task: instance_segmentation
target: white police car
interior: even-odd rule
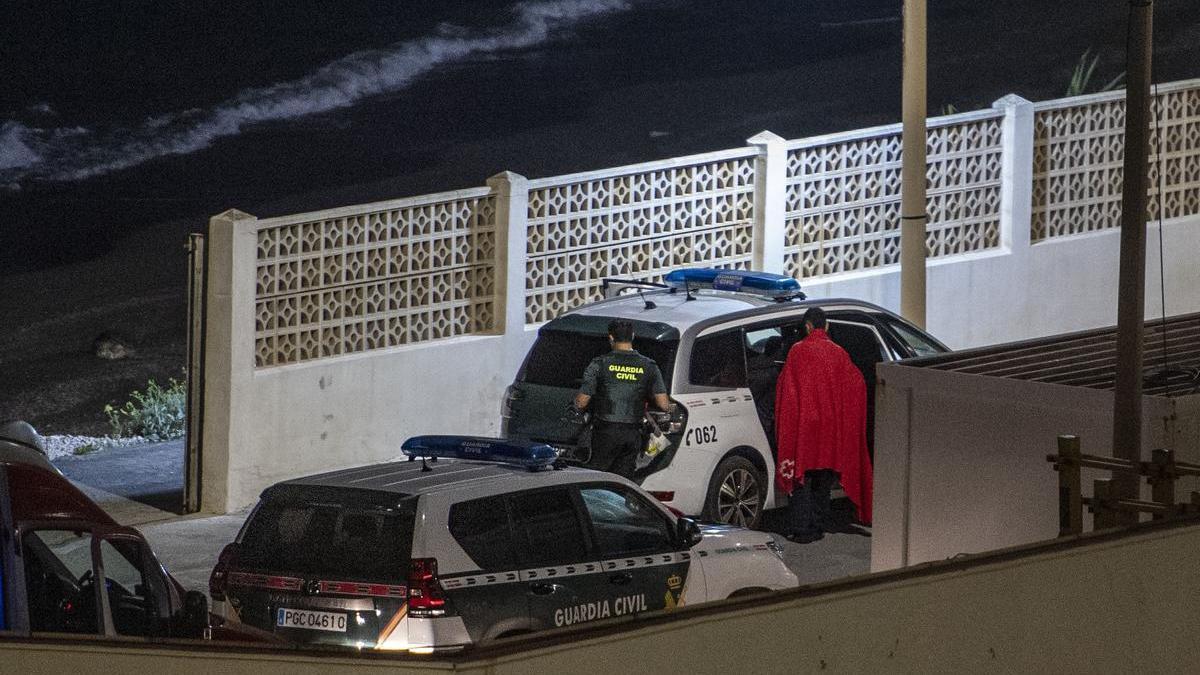
[[[869,303],[848,299],[805,299],[795,278],[778,275],[725,269],[689,269],[670,272],[662,284],[622,280],[605,280],[606,299],[577,308],[545,324],[505,397],[502,412],[503,436],[548,444],[558,448],[566,459],[585,464],[590,455],[587,429],[563,414],[580,385],[582,374],[590,360],[608,350],[607,325],[614,319],[631,320],[635,329],[634,349],[657,361],[675,406],[671,415],[657,415],[668,438],[667,448],[641,457],[636,478],[643,488],[674,509],[712,521],[754,527],[763,512],[785,498],[774,490],[774,402],[776,382],[791,345],[802,338],[802,315],[816,305],[826,310],[830,338],[844,348],[864,375],[868,389],[868,438],[873,447],[875,363],[948,351],[940,342],[891,312]]]
[[[459,647],[511,635],[798,585],[770,535],[738,528],[701,526],[677,516],[633,484],[616,475],[577,468],[555,468],[556,452],[546,445],[452,436],[426,436],[409,439],[402,447],[410,460],[351,469],[279,483],[266,490],[235,541],[223,550],[209,582],[212,599],[223,602],[226,620],[238,620],[292,641],[420,652]]]

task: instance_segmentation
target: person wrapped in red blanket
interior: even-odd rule
[[[871,523],[872,469],[866,438],[866,386],[862,375],[854,365],[846,351],[832,341],[826,331],[826,318],[822,309],[813,307],[803,317],[808,336],[791,347],[777,383],[775,414],[778,449],[776,479],[780,488],[790,495],[791,539],[803,542],[819,540],[830,523],[830,490],[839,479],[847,496],[856,507],[858,520],[865,524]]]

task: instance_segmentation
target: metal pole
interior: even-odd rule
[[[903,23],[902,146],[900,267],[901,271],[901,315],[924,329],[926,321],[926,116],[926,0],[905,0]]]
[[[1059,510],[1060,514],[1060,537],[1082,533],[1082,506],[1081,479],[1081,443],[1078,436],[1062,435],[1058,437]]]
[[[1117,351],[1118,355],[1114,399],[1113,456],[1134,461],[1141,460],[1143,349],[1148,138],[1149,134],[1149,95],[1151,68],[1153,0],[1130,0],[1130,22],[1127,49],[1127,85],[1119,282]],[[1134,500],[1140,496],[1138,476],[1117,474],[1114,478],[1114,497]],[[1122,517],[1127,522],[1137,522],[1137,514]]]

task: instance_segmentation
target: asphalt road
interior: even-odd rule
[[[184,448],[181,439],[165,442],[108,449],[85,455],[57,459],[53,462],[67,478],[87,486],[168,512],[165,516],[182,512]]]

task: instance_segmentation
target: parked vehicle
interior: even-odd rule
[[[21,635],[70,634],[115,637],[218,639],[244,641],[270,640],[272,636],[238,627],[227,627],[209,615],[207,598],[198,591],[186,591],[159,563],[149,545],[137,529],[121,526],[65,478],[43,454],[36,431],[21,421],[0,426],[0,630]]]
[[[230,621],[241,621],[293,641],[419,652],[458,648],[516,634],[797,585],[772,535],[731,527],[705,527],[677,516],[632,483],[616,475],[583,469],[554,467],[558,456],[550,446],[466,437],[428,436],[409,439],[402,447],[411,460],[333,472],[280,483],[266,489],[235,541],[225,548],[211,576],[210,592]]]
[[[671,271],[664,284],[622,280],[605,280],[606,299],[574,309],[544,325],[505,397],[502,410],[503,435],[513,439],[550,444],[568,460],[586,464],[590,454],[587,428],[564,413],[579,387],[588,361],[608,350],[607,325],[614,319],[630,320],[635,328],[634,349],[658,362],[674,405],[671,414],[650,413],[670,441],[665,449],[639,458],[636,480],[646,490],[676,510],[708,520],[754,527],[764,510],[787,498],[774,490],[774,399],[776,382],[791,346],[803,336],[802,316],[809,307],[818,306],[827,311],[829,337],[844,348],[862,372],[868,386],[868,440],[873,450],[875,363],[948,351],[942,343],[898,316],[876,305],[852,299],[806,299],[797,281],[785,276],[737,270],[691,269]]]

